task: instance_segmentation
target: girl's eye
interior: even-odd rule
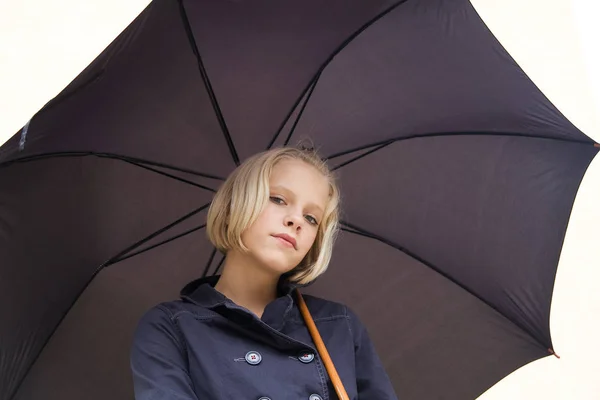
[[[270,197],[271,201],[272,201],[277,204],[283,204],[285,203],[283,199],[280,198],[275,196],[272,196]]]
[[[314,225],[318,225],[318,221],[313,217],[309,215],[307,217],[307,221],[308,219],[310,223]]]

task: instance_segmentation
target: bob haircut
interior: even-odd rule
[[[256,154],[246,160],[232,172],[216,193],[209,207],[206,226],[208,238],[219,251],[225,254],[233,248],[246,253],[248,249],[241,240],[241,234],[256,221],[268,202],[270,194],[269,181],[272,170],[277,163],[286,159],[301,160],[316,168],[329,181],[329,200],[319,225],[315,241],[305,257],[296,267],[286,274],[290,282],[304,285],[311,282],[327,270],[331,257],[334,243],[339,231],[339,216],[340,192],[332,172],[327,165],[312,148],[280,147]]]

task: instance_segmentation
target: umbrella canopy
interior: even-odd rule
[[[1,329],[0,398],[131,398],[128,352],[132,331],[140,315],[155,303],[176,297],[180,287],[193,278],[216,271],[222,260],[206,241],[203,227],[206,208],[216,187],[239,162],[255,152],[310,136],[339,173],[344,205],[343,228],[330,270],[307,291],[349,304],[366,322],[400,398],[473,398],[521,365],[553,352],[548,320],[556,266],[576,189],[598,148],[557,111],[491,35],[468,1],[405,1],[333,2],[326,10],[316,2],[196,2],[154,1],[82,74],[0,149],[0,215],[2,223],[0,301]]]

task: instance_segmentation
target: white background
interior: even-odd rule
[[[32,115],[59,92],[106,47],[147,4],[149,0],[52,0],[0,0],[0,145],[22,127]],[[585,176],[576,199],[560,260],[551,310],[551,331],[556,351],[562,358],[547,357],[527,365],[505,378],[479,398],[484,400],[527,399],[600,399],[600,251],[600,158],[596,157]],[[600,3],[596,0],[473,0],[474,5],[490,29],[530,77],[554,104],[581,130],[596,141],[600,141]]]

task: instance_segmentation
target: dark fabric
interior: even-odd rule
[[[195,281],[185,287],[181,294],[182,300],[163,303],[153,308],[144,315],[135,333],[131,355],[131,364],[136,400],[257,399],[265,396],[274,399],[307,399],[313,394],[325,399],[336,399],[335,392],[297,306],[293,286],[280,281],[281,296],[267,305],[261,318],[234,303],[213,288],[220,277],[216,276]],[[397,399],[387,375],[376,353],[366,330],[356,315],[343,305],[307,295],[305,300],[348,394],[351,399]],[[262,360],[256,365],[247,362],[245,355],[255,351]],[[298,358],[306,354],[314,356],[311,361],[303,362]]]
[[[152,305],[176,298],[184,283],[216,272],[222,260],[205,237],[206,208],[223,179],[242,161],[258,151],[310,138],[338,173],[342,191],[342,231],[328,272],[305,290],[308,294],[345,304],[363,320],[398,396],[403,399],[473,399],[515,369],[554,352],[549,319],[556,270],[574,199],[583,176],[599,149],[554,107],[496,40],[467,0],[371,0],[299,1],[155,0],[66,88],[0,149],[0,399],[19,400],[130,399],[133,390],[128,356],[136,323]]]

